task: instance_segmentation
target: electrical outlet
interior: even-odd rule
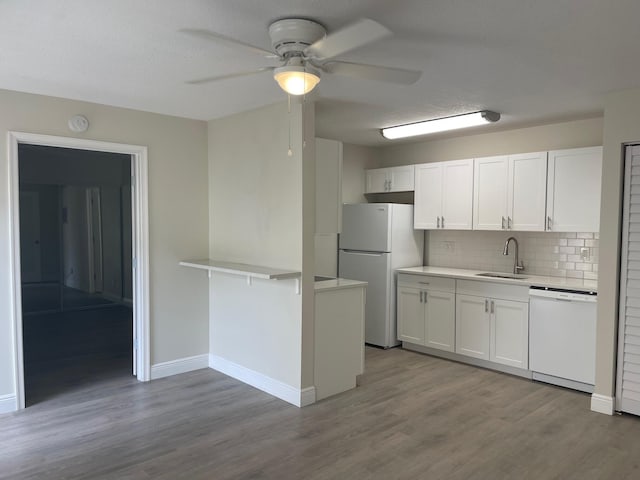
[[[589,248],[581,248],[580,251],[580,256],[582,260],[589,260],[590,256]]]
[[[451,241],[445,241],[443,242],[442,243],[442,248],[448,252],[449,253],[454,253],[455,251],[455,242]]]

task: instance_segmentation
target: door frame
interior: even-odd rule
[[[115,143],[83,139],[10,131],[8,135],[10,231],[10,244],[11,254],[9,267],[12,280],[12,303],[10,307],[13,319],[14,375],[18,409],[25,409],[22,320],[21,273],[19,207],[19,175],[18,148],[19,144],[27,144],[124,154],[131,155],[132,163],[132,234],[133,264],[133,325],[134,335],[133,356],[136,377],[140,381],[150,381],[149,278],[148,187],[148,149],[144,146]]]

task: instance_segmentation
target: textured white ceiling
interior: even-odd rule
[[[316,19],[331,31],[362,17],[370,17],[396,32],[394,37],[348,53],[344,60],[423,70],[423,78],[413,86],[397,86],[325,74],[317,90],[317,135],[363,144],[382,144],[379,127],[483,109],[501,112],[503,117],[498,128],[600,114],[603,94],[610,91],[640,86],[640,0],[276,0],[6,0],[0,1],[0,88],[70,98],[185,117],[208,120],[273,103],[285,98],[268,73],[205,85],[186,85],[185,80],[257,68],[270,63],[258,55],[189,37],[177,31],[182,28],[205,28],[269,49],[268,24],[276,19],[297,16]]]

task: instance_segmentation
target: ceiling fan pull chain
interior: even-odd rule
[[[288,101],[288,118],[289,122],[288,143],[288,150],[287,154],[290,158],[293,154],[291,146],[291,95],[289,94],[287,95]]]

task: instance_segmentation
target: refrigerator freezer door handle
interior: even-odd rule
[[[352,250],[345,249],[341,250],[346,253],[358,255],[369,256],[375,256],[377,257],[382,256],[388,253],[389,252],[365,252],[356,250]]]

